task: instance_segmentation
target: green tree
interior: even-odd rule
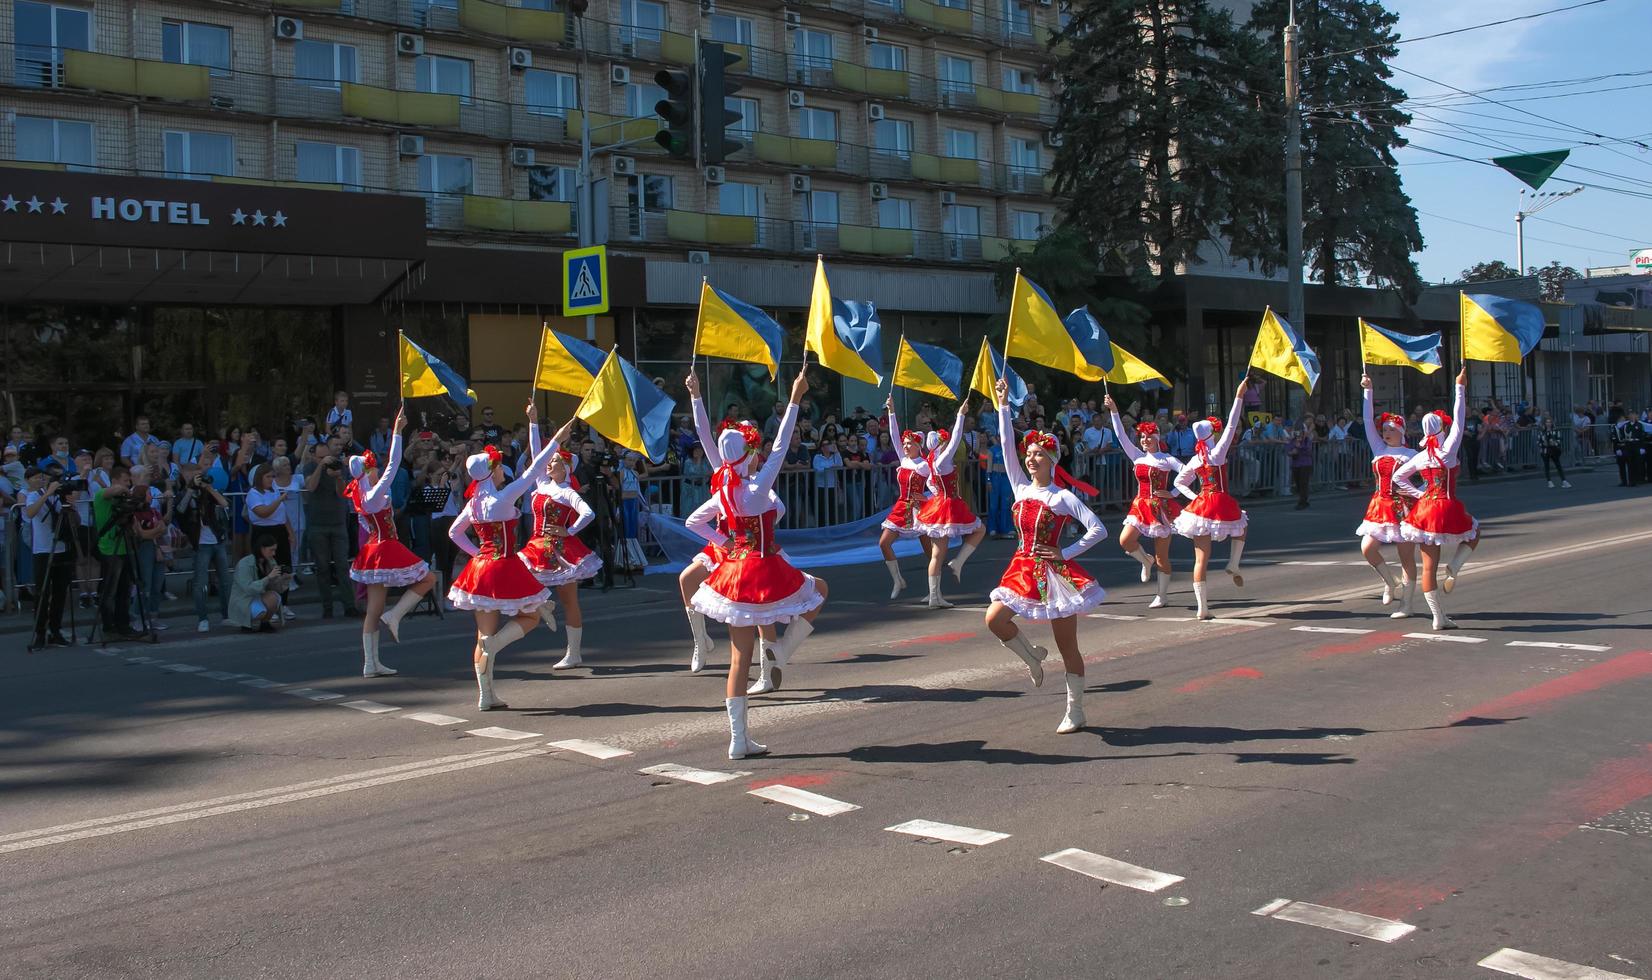
[[[1406,94],[1391,83],[1387,61],[1395,56],[1397,16],[1374,0],[1295,0],[1301,40],[1299,56],[1302,107],[1304,260],[1313,279],[1330,285],[1357,283],[1391,285],[1413,300],[1423,287],[1412,257],[1424,244],[1414,207],[1403,189],[1392,150],[1407,144],[1398,130],[1412,119],[1399,108]],[[1266,95],[1267,115],[1253,124],[1272,132],[1283,131],[1283,33],[1291,0],[1259,0],[1246,25],[1257,43],[1245,51],[1253,58],[1246,74],[1249,89]],[[1276,198],[1278,219],[1270,224],[1283,233],[1283,194]]]
[[[1552,261],[1549,265],[1540,267],[1534,266],[1528,268],[1528,275],[1535,275],[1540,281],[1543,291],[1542,300],[1549,302],[1560,302],[1564,300],[1564,282],[1582,278],[1580,273],[1574,267],[1563,265],[1558,261]]]
[[[1492,261],[1476,263],[1472,268],[1461,271],[1458,282],[1463,283],[1485,282],[1516,278],[1521,277],[1518,269],[1501,260],[1490,260]]]

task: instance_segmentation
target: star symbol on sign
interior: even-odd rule
[[[260,210],[256,210],[252,215],[254,225],[259,226],[264,226],[266,219],[266,215]]]
[[[44,202],[40,201],[37,196],[33,196],[25,202],[28,206],[30,213],[40,213]]]
[[[237,225],[245,225],[246,214],[238,208],[231,213],[232,224]]]
[[[285,227],[287,216],[282,212],[277,210],[271,217],[274,227]]]
[[[15,197],[8,193],[6,197],[0,200],[0,205],[3,205],[4,211],[9,212],[16,212],[19,202]]]
[[[59,196],[50,202],[52,214],[65,214],[67,205]]]

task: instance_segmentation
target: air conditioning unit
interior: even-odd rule
[[[710,257],[709,252],[701,250],[692,250],[687,253],[687,260],[690,265],[707,265],[710,261]]]
[[[398,54],[404,56],[417,56],[424,54],[424,39],[420,35],[398,31],[395,35],[396,50]]]
[[[787,29],[795,29],[801,26],[802,22],[802,18],[800,12],[789,10],[784,11],[784,24]]]
[[[631,79],[631,74],[628,66],[614,64],[610,66],[610,80],[612,85],[626,85],[630,83]]]
[[[811,179],[808,175],[800,174],[790,174],[790,183],[792,192],[800,194],[809,193],[811,189]]]
[[[1038,5],[1041,6],[1047,7],[1051,6],[1051,0],[1038,0]]]
[[[724,167],[717,165],[707,165],[704,170],[705,181],[709,184],[721,184],[725,182],[726,175]]]
[[[863,34],[864,40],[868,42],[873,42],[879,40],[879,29],[873,26],[863,26]]]
[[[883,105],[879,104],[869,104],[867,108],[867,116],[869,121],[881,121],[885,119],[885,110]]]
[[[410,134],[397,134],[397,151],[399,156],[412,157],[424,155],[425,149],[424,137]]]
[[[519,47],[510,47],[508,53],[510,66],[515,69],[525,69],[533,66],[533,57],[530,49]]]
[[[870,185],[870,192],[872,200],[882,200],[888,198],[888,189],[886,184],[882,182],[872,182]]]
[[[805,94],[802,90],[792,89],[787,92],[788,107],[793,108],[802,108],[806,106]]]
[[[280,16],[275,19],[274,30],[274,37],[279,40],[298,40],[303,38],[303,22],[296,18]]]
[[[611,161],[611,173],[616,176],[627,176],[636,174],[636,167],[634,158],[626,156],[614,156]]]
[[[1049,131],[1044,134],[1044,143],[1053,148],[1060,148],[1063,144],[1063,137],[1059,132]]]
[[[535,150],[529,147],[511,146],[509,150],[509,157],[511,165],[515,167],[530,167],[535,165]]]
[[[940,204],[944,206],[956,205],[956,194],[952,191],[940,191]]]

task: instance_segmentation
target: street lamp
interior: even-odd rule
[[[1529,196],[1523,187],[1520,191],[1520,203],[1517,209],[1516,219],[1517,259],[1516,276],[1525,275],[1523,225],[1526,217],[1537,213],[1557,203],[1561,200],[1582,192],[1584,188],[1579,186],[1570,190],[1559,192],[1533,192]],[[1529,199],[1531,206],[1526,206]]]

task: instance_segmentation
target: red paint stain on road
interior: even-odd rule
[[[923,636],[891,642],[889,646],[895,648],[932,644],[956,642],[971,639],[977,636],[977,631],[964,631]]]
[[[803,774],[753,780],[748,783],[748,789],[758,789],[770,786],[779,785],[802,789],[812,788],[826,785],[835,779],[837,774],[825,773],[827,774]]]
[[[1259,679],[1264,676],[1262,672],[1253,668],[1245,667],[1238,667],[1220,673],[1194,679],[1176,689],[1177,693],[1195,693],[1206,689],[1227,679]]]
[[[1527,711],[1566,698],[1644,676],[1652,675],[1652,651],[1635,651],[1471,708],[1458,718],[1495,716],[1517,711]]]
[[[1379,631],[1344,642],[1333,643],[1310,650],[1307,655],[1311,661],[1340,655],[1362,653],[1403,642],[1404,634],[1400,631]]]

